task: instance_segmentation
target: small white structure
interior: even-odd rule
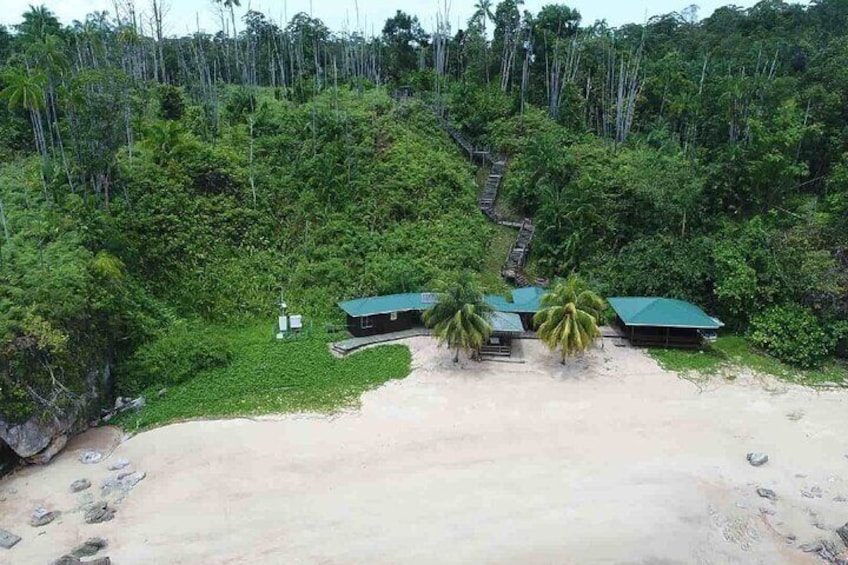
[[[302,330],[303,326],[302,319],[302,315],[292,315],[289,317],[290,327],[291,331],[297,331]]]
[[[276,339],[284,339],[287,334],[301,331],[303,328],[303,319],[302,315],[289,315],[287,310],[288,306],[285,302],[281,291],[281,296],[278,305],[280,309],[280,313],[278,317],[278,322],[276,330]]]

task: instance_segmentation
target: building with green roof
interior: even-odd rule
[[[405,293],[354,299],[338,302],[339,307],[347,314],[347,329],[356,337],[401,331],[422,325],[421,314],[437,301],[437,294],[424,292],[425,293]],[[495,295],[486,295],[485,300],[495,311],[492,321],[496,333],[515,334],[531,329],[531,317],[541,308],[540,300],[545,291],[539,287],[526,287],[513,290],[511,294],[512,301],[507,296]]]
[[[697,306],[683,300],[655,297],[613,297],[607,299],[616,316],[616,324],[633,345],[655,345],[669,347],[696,347],[700,345],[704,336],[713,334],[724,325],[721,321],[708,315]]]

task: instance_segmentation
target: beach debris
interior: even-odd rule
[[[760,507],[759,510],[760,513],[768,515],[775,515],[776,511],[772,508]]]
[[[753,466],[761,466],[769,461],[768,455],[761,453],[756,452],[748,453],[746,457],[749,463]]]
[[[112,520],[116,511],[108,506],[108,502],[102,501],[90,507],[85,513],[85,517],[84,518],[86,523],[91,524],[99,523]]]
[[[835,502],[848,502],[848,498],[842,495],[838,495],[833,498],[834,503]]]
[[[103,454],[99,451],[90,449],[82,452],[79,457],[79,461],[85,464],[94,464],[98,463],[102,460]]]
[[[801,495],[806,498],[822,498],[822,490],[819,486],[814,486],[809,489],[801,491]]]
[[[128,494],[138,483],[146,478],[146,472],[126,472],[119,474],[115,477],[106,478],[101,486],[101,495],[105,497],[108,496],[114,492],[118,492],[118,498],[122,498]]]
[[[49,511],[42,507],[38,507],[32,513],[29,524],[33,527],[41,527],[50,523],[56,518],[56,513]]]
[[[4,529],[0,529],[0,547],[6,549],[10,549],[22,540],[20,537]]]
[[[817,541],[803,544],[798,547],[802,552],[809,553],[816,553],[820,551],[823,547],[822,542],[819,540]]]
[[[773,490],[765,488],[759,488],[755,491],[760,497],[775,501],[777,500],[777,495]]]
[[[113,417],[121,413],[132,410],[136,410],[145,406],[146,404],[146,398],[142,396],[135,399],[131,400],[120,397],[117,398],[114,406],[111,410],[105,410],[101,412],[101,416],[104,421],[107,421]]]
[[[79,565],[83,564],[88,565],[111,565],[111,559],[108,557],[102,557],[94,560],[86,561],[81,561],[79,558],[69,554],[70,555],[65,555],[52,562],[51,565]]]
[[[836,532],[848,548],[848,522],[841,527],[836,529]]]
[[[130,465],[130,463],[126,458],[121,458],[107,468],[112,471],[121,470]]]
[[[105,539],[98,537],[93,537],[87,539],[84,543],[78,546],[71,551],[70,555],[77,558],[88,557],[93,556],[108,545]]]
[[[787,414],[786,417],[791,421],[798,421],[804,417],[805,413],[803,410],[797,410]]]
[[[76,480],[71,484],[70,489],[72,493],[77,493],[85,490],[91,487],[91,483],[87,478],[82,478]]]

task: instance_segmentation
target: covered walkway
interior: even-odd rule
[[[360,348],[371,345],[399,340],[419,336],[427,336],[431,335],[431,330],[421,327],[417,327],[401,331],[360,337],[356,337],[333,343],[331,347],[336,352],[343,355]]]

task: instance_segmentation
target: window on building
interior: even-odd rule
[[[390,320],[393,321],[397,321],[398,317],[398,313],[396,312],[391,312],[390,315]]]
[[[373,328],[373,322],[372,318],[368,316],[365,316],[361,318],[361,328],[364,329],[368,329]]]

